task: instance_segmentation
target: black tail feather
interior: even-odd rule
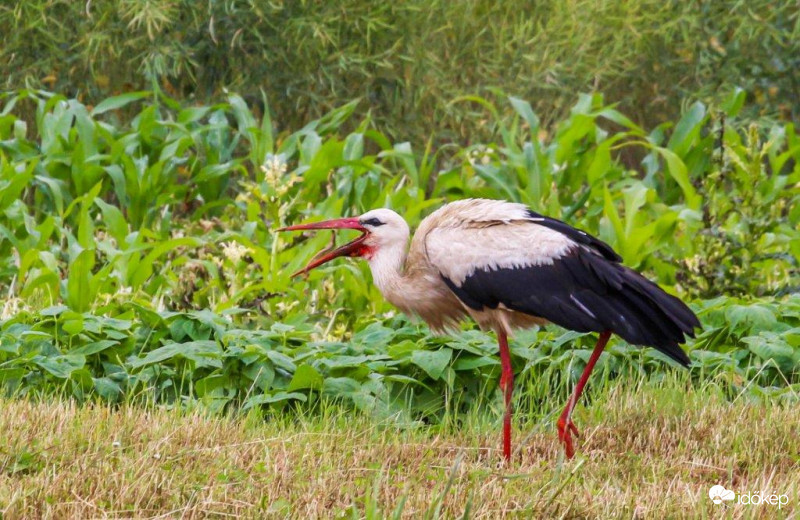
[[[695,337],[694,329],[701,325],[693,312],[682,302],[636,272],[623,266],[618,266],[622,271],[623,282],[619,289],[609,291],[607,297],[624,309],[627,319],[634,322],[628,330],[612,327],[611,330],[630,343],[654,347],[675,361],[685,366],[689,364],[689,358],[679,344],[683,343],[686,337]]]

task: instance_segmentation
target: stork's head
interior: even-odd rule
[[[337,219],[314,223],[302,224],[279,229],[278,231],[288,231],[330,229],[355,229],[363,232],[358,238],[346,244],[331,251],[323,251],[313,258],[307,266],[293,274],[293,277],[307,272],[338,257],[362,257],[370,261],[383,251],[398,248],[404,249],[410,233],[408,225],[402,217],[392,210],[383,208],[372,210],[357,217]]]

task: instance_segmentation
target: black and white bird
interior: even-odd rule
[[[447,204],[423,220],[408,247],[410,231],[405,219],[390,209],[376,209],[357,217],[291,226],[280,231],[352,228],[363,232],[358,238],[330,252],[322,252],[293,277],[341,256],[362,257],[368,261],[375,284],[387,300],[405,313],[421,317],[435,332],[445,331],[466,316],[472,317],[482,329],[495,331],[498,339],[502,371],[500,382],[505,402],[503,453],[508,461],[511,457],[511,427],[513,375],[507,337],[516,329],[551,323],[580,332],[599,332],[598,342],[580,379],[556,426],[568,458],[574,455],[572,434],[579,434],[570,416],[592,371],[612,332],[631,344],[654,347],[683,366],[690,364],[686,353],[678,346],[701,325],[692,311],[684,304],[635,271],[621,264],[621,258],[606,243],[561,221],[535,213],[522,204],[482,199],[468,199]]]

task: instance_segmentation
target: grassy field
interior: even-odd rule
[[[596,391],[590,407],[579,406],[576,421],[584,435],[575,460],[564,462],[550,418],[538,421],[519,417],[514,429],[518,448],[511,468],[503,464],[498,450],[500,403],[439,427],[381,422],[331,406],[315,414],[295,416],[281,414],[266,422],[260,414],[211,418],[198,412],[136,407],[80,406],[62,401],[3,400],[0,427],[4,438],[0,452],[0,515],[4,518],[131,517],[321,517],[381,518],[386,516],[495,518],[508,515],[573,518],[797,518],[800,495],[800,447],[797,442],[800,412],[796,405],[725,396],[717,385],[691,386],[679,374],[658,382],[620,380]],[[716,483],[736,492],[787,495],[786,506],[740,504],[736,501],[715,505],[707,492]]]
[[[468,97],[501,137],[463,147],[430,143],[421,149],[381,131],[375,120],[357,117],[357,99],[289,133],[236,93],[208,106],[178,101],[158,89],[111,97],[94,105],[59,94],[27,89],[0,96],[0,519],[123,517],[499,517],[788,517],[797,514],[800,411],[800,139],[792,123],[753,123],[739,118],[748,95],[740,89],[728,96],[722,111],[696,102],[671,124],[644,129],[598,95],[579,95],[564,120],[548,126],[525,99]],[[511,465],[501,464],[497,344],[493,337],[468,326],[445,337],[434,337],[428,328],[401,316],[379,296],[366,264],[342,260],[297,281],[288,276],[330,243],[328,233],[281,235],[274,230],[292,223],[356,215],[375,207],[394,207],[413,226],[446,201],[472,197],[513,200],[597,235],[637,269],[692,306],[704,327],[685,346],[693,365],[676,373],[657,352],[612,340],[589,384],[592,407],[579,409],[576,421],[585,433],[576,461],[563,461],[553,421],[589,359],[594,337],[553,327],[520,332],[510,344],[517,386],[516,457]],[[708,495],[710,486],[723,485],[742,497],[786,497],[783,505],[713,504]]]

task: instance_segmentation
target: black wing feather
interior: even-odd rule
[[[589,247],[600,253],[604,258],[621,263],[622,259],[609,245],[584,231],[575,228],[560,220],[544,216],[535,212],[528,210],[529,219],[537,224],[557,231],[567,236],[575,242]]]
[[[476,270],[459,285],[442,275],[443,280],[465,305],[476,310],[495,309],[501,304],[510,309],[544,318],[560,326],[581,332],[600,332],[610,330],[632,344],[654,347],[681,364],[688,365],[690,360],[678,344],[685,342],[685,336],[694,337],[694,327],[701,327],[698,319],[686,305],[637,272],[620,264],[620,257],[605,243],[560,221],[546,218],[532,212],[532,223],[546,226],[565,234],[579,244],[562,257],[555,259],[552,264],[522,267]]]

